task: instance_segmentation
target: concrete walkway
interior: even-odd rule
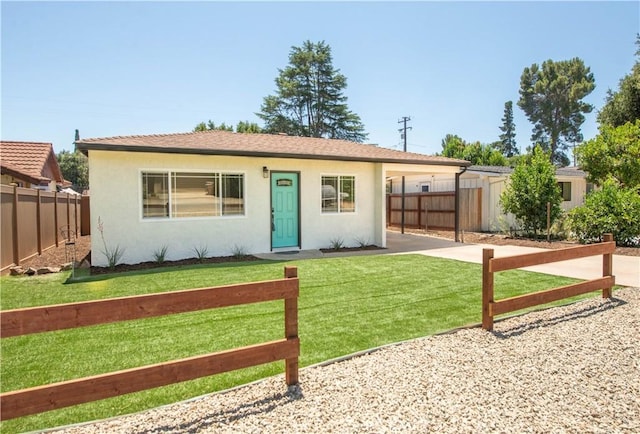
[[[513,246],[503,246],[484,244],[464,244],[436,238],[416,235],[402,234],[395,232],[387,232],[387,242],[389,246],[411,246],[411,251],[401,252],[418,254],[482,264],[482,249],[487,248],[494,249],[494,257],[501,257],[548,250],[540,248]],[[602,277],[602,255],[528,267],[522,269],[548,274],[583,279],[587,280]],[[616,284],[626,286],[640,287],[640,257],[617,255],[613,255],[613,273],[616,278]],[[420,249],[421,244],[424,248]]]
[[[547,250],[540,248],[513,246],[501,246],[485,244],[470,244],[456,243],[447,239],[388,231],[386,249],[323,253],[318,250],[296,250],[284,252],[255,255],[264,259],[286,261],[308,259],[379,254],[418,254],[482,264],[482,249],[487,248],[494,249],[494,257],[502,257]],[[527,270],[548,274],[589,280],[602,276],[602,256],[597,256],[523,268]],[[640,287],[640,257],[613,255],[613,271],[616,278],[616,284],[624,286]]]

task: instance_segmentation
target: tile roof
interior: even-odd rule
[[[103,150],[145,152],[180,153],[266,157],[376,162],[433,165],[460,166],[469,166],[469,161],[398,151],[371,145],[342,140],[293,136],[274,134],[246,134],[215,130],[211,131],[185,133],[84,139],[76,141],[76,148],[84,152],[91,150]]]
[[[14,176],[27,178],[31,183],[38,183],[42,181],[49,181],[52,179],[60,183],[64,181],[51,143],[34,142],[0,141],[0,164],[3,173],[8,173]]]

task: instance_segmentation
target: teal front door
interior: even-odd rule
[[[293,247],[300,247],[299,200],[299,173],[291,172],[271,172],[271,212],[272,248]]]

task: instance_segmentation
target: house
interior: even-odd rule
[[[14,184],[20,187],[40,189],[47,191],[55,191],[64,185],[64,180],[51,143],[8,141],[0,141],[0,164],[1,184],[10,185]]]
[[[248,254],[329,247],[332,240],[341,239],[346,246],[370,243],[386,247],[385,187],[387,178],[415,174],[427,176],[433,173],[454,176],[470,164],[466,161],[404,152],[341,140],[262,134],[243,134],[224,131],[206,131],[188,133],[87,139],[76,140],[76,148],[88,156],[91,191],[91,234],[102,233],[109,249],[119,247],[126,250],[122,262],[133,263],[153,260],[153,252],[167,246],[167,260],[196,257],[196,250],[206,250],[210,256],[227,256],[239,251]],[[102,266],[107,264],[101,237],[92,238],[93,265]]]
[[[500,196],[505,189],[508,178],[514,169],[507,166],[469,166],[465,172],[460,175],[460,189],[481,189],[481,205],[479,211],[481,215],[481,231],[500,231],[516,225],[514,215],[503,213],[499,204]],[[594,187],[587,183],[585,172],[575,167],[556,168],[556,177],[563,196],[562,209],[567,211],[583,204],[586,194]],[[434,174],[428,177],[420,176],[407,177],[405,191],[409,193],[428,192],[442,192],[454,190],[454,177],[449,174]],[[392,193],[399,193],[399,184],[393,184]]]

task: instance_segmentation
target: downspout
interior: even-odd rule
[[[462,171],[455,174],[455,224],[454,228],[455,236],[455,242],[460,242],[460,238],[459,234],[460,230],[460,206],[459,181],[460,175],[466,172],[467,168],[466,166],[462,167]]]

